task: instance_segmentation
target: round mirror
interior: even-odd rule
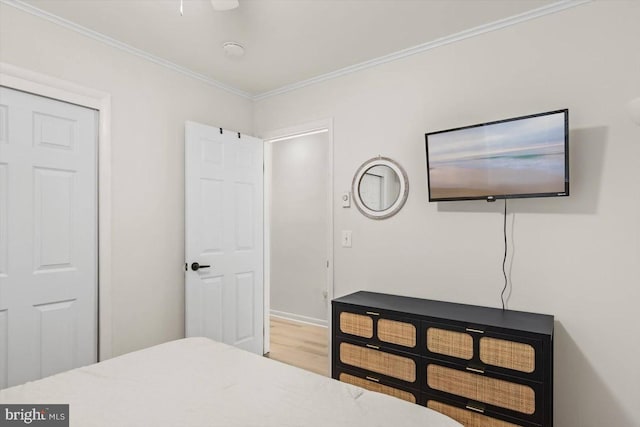
[[[405,171],[393,160],[383,157],[378,157],[369,160],[360,167],[354,176],[352,192],[356,206],[365,216],[375,219],[383,219],[392,216],[402,208],[408,196],[408,182]]]
[[[359,197],[364,205],[369,209],[378,212],[383,211],[391,207],[396,201],[400,194],[400,179],[396,172],[388,166],[384,165],[375,165],[366,170],[360,179],[360,183],[358,187]]]

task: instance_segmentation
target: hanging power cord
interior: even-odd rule
[[[504,246],[504,253],[502,267],[504,279],[504,286],[501,293],[502,310],[505,310],[505,302],[504,295],[507,289],[508,283],[507,275],[506,270],[506,261],[508,252],[506,223],[507,223],[507,200],[505,197],[504,202],[504,211],[503,224]]]

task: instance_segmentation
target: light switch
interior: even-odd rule
[[[350,192],[346,192],[341,195],[342,206],[344,208],[349,208],[351,204],[351,197]]]
[[[349,248],[353,247],[352,246],[352,231],[350,230],[343,230],[342,233],[342,247]]]

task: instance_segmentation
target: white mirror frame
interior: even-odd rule
[[[405,171],[399,164],[390,158],[379,156],[368,160],[361,165],[354,176],[352,184],[352,193],[355,204],[359,211],[368,218],[375,219],[386,219],[396,214],[404,205],[408,197],[409,187],[408,179]],[[390,167],[397,175],[400,182],[400,189],[398,197],[394,203],[389,208],[379,211],[372,210],[365,205],[360,196],[359,185],[362,178],[366,171],[373,167],[378,165]]]

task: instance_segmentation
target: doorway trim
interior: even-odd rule
[[[290,139],[327,130],[328,137],[328,154],[327,189],[328,193],[327,207],[328,219],[327,230],[328,234],[327,243],[327,255],[328,259],[326,291],[328,303],[334,298],[334,211],[333,207],[334,185],[333,181],[334,165],[333,118],[304,123],[300,125],[263,132],[260,136],[264,141],[264,256],[264,354],[268,353],[270,349],[270,273],[270,241],[270,223],[271,177],[271,145],[279,140]],[[328,326],[331,322],[330,303],[327,309]]]
[[[111,148],[111,128],[110,124],[111,112],[111,97],[108,93],[81,86],[74,83],[18,67],[8,63],[0,62],[0,86],[18,90],[93,109],[99,111],[98,132],[98,271],[97,285],[98,289],[97,298],[98,317],[97,321],[98,335],[98,362],[113,357],[112,338],[112,313],[111,296],[112,288],[111,275],[112,271],[111,260]]]

